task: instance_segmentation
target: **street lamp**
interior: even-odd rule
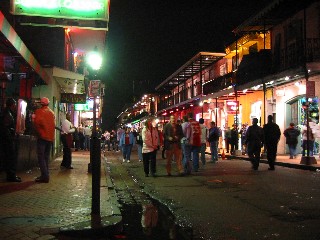
[[[92,174],[92,208],[91,213],[93,217],[97,217],[96,219],[100,225],[100,190],[101,168],[101,147],[100,140],[97,134],[97,123],[96,125],[97,120],[96,116],[97,106],[97,97],[100,97],[100,80],[90,80],[89,89],[89,97],[93,98],[93,126],[91,140],[90,157],[89,170]],[[94,71],[98,71],[101,67],[102,63],[102,58],[99,54],[95,46],[95,50],[87,55],[87,62]]]

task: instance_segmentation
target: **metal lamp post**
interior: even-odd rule
[[[91,80],[89,86],[89,95],[93,100],[93,126],[91,140],[90,157],[89,170],[92,174],[92,200],[91,213],[93,217],[92,222],[99,225],[101,220],[100,217],[100,191],[101,169],[101,147],[100,140],[97,133],[97,119],[96,115],[97,107],[97,99],[100,95],[100,80]],[[101,56],[98,53],[95,47],[95,51],[88,54],[88,63],[92,68],[93,70],[97,71],[101,68],[102,60]]]

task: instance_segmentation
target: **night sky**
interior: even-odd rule
[[[217,52],[224,52],[225,47],[234,41],[235,37],[232,31],[245,20],[267,5],[271,0],[190,0],[186,1],[178,0],[111,0],[109,30],[107,34],[106,51],[106,62],[103,71],[103,80],[106,84],[105,106],[103,112],[103,128],[112,129],[115,123],[115,119],[123,109],[125,103],[132,103],[135,95],[139,99],[142,94],[154,91],[155,87],[167,78],[197,53],[202,51]]]

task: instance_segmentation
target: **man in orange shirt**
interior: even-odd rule
[[[50,152],[52,144],[54,140],[55,132],[55,119],[54,112],[48,107],[49,103],[49,98],[44,97],[39,101],[42,107],[36,110],[34,116],[33,120],[35,129],[38,135],[37,146],[37,151],[39,167],[41,172],[41,176],[35,179],[36,182],[47,183],[49,182],[49,166]]]

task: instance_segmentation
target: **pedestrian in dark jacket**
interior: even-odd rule
[[[232,129],[231,130],[231,154],[234,154],[235,150],[239,149],[238,148],[238,129],[236,125],[237,124],[234,124]]]
[[[262,147],[264,142],[264,138],[263,129],[259,126],[257,125],[258,121],[258,119],[253,117],[252,121],[252,125],[248,127],[248,128],[246,132],[246,138],[245,136],[247,146],[247,150],[249,158],[252,164],[252,169],[257,170],[258,170],[260,160],[260,156],[261,148]]]
[[[277,150],[277,146],[280,139],[281,133],[279,126],[275,123],[273,121],[273,116],[269,114],[268,119],[268,123],[264,125],[263,129],[264,131],[265,143],[265,147],[267,151],[267,158],[269,166],[269,170],[275,170],[274,164],[276,159]]]
[[[16,176],[17,154],[15,135],[16,117],[16,101],[12,98],[8,98],[6,102],[6,107],[1,117],[0,136],[0,143],[4,153],[4,166],[6,173],[8,183],[9,182],[21,182],[21,177]]]
[[[294,123],[290,123],[290,125],[283,133],[286,138],[286,143],[288,146],[290,154],[290,159],[292,159],[296,157],[296,147],[298,143],[298,137],[301,133],[299,129],[295,128],[295,124]]]

